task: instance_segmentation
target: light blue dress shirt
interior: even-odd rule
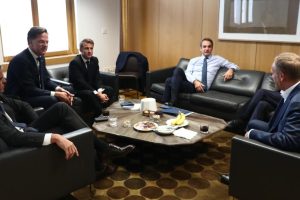
[[[212,55],[208,57],[207,62],[207,90],[209,89],[213,81],[218,70],[222,67],[231,68],[235,70],[238,70],[239,68],[236,64],[232,63],[220,56],[216,55]],[[192,83],[196,80],[199,80],[201,83],[202,75],[202,70],[204,58],[203,54],[202,56],[193,58],[190,60],[187,68],[185,72],[186,77],[188,81]]]

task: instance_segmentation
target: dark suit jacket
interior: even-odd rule
[[[293,90],[288,97],[282,108],[280,112],[276,111],[270,123],[269,129],[268,131],[252,130],[250,136],[251,139],[254,139],[262,142],[279,148],[285,150],[295,151],[300,152],[300,83]]]
[[[90,60],[89,69],[87,70],[86,66],[81,56],[82,55],[78,55],[70,62],[69,67],[69,79],[70,81],[73,85],[74,89],[78,91],[83,90],[92,90],[90,91],[96,90],[102,87],[103,86],[102,82],[100,78],[99,66],[97,57],[92,57]]]
[[[28,146],[33,147],[42,146],[45,134],[43,133],[25,132],[25,133],[18,131],[4,115],[0,113],[0,137],[7,145],[16,147],[21,146]],[[0,94],[0,99],[4,104],[5,110],[13,120],[22,120],[20,122],[29,123],[36,119],[37,117],[36,113],[34,112],[32,108],[28,103],[10,98],[5,97],[3,94]],[[23,120],[21,118],[17,119],[18,115],[22,116]]]
[[[38,68],[34,59],[29,50],[26,49],[20,53],[13,58],[9,64],[7,74],[7,82],[6,86],[5,93],[23,98],[29,97],[44,96],[50,96],[50,91],[54,91],[58,85],[50,80],[50,75],[44,66],[42,70],[44,79],[44,85],[45,89],[40,88]]]
[[[138,62],[139,65],[142,70],[142,74],[146,73],[149,69],[148,62],[147,58],[142,54],[138,52],[134,52],[128,51],[130,52],[120,52],[117,59],[116,63],[116,67],[115,72],[117,73],[121,71],[126,64],[127,60],[129,56],[133,56],[137,58]]]

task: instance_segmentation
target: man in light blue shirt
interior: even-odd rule
[[[186,70],[184,71],[180,68],[176,68],[173,73],[173,76],[165,80],[165,91],[163,97],[163,102],[172,105],[176,104],[177,98],[179,92],[187,93],[206,92],[210,87],[218,71],[222,67],[229,68],[224,75],[224,81],[232,79],[234,74],[235,70],[239,69],[239,67],[220,56],[212,55],[213,45],[212,39],[208,38],[204,38],[201,42],[200,51],[202,54],[201,56],[193,58],[190,60]]]

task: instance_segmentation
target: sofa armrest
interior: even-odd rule
[[[119,79],[117,74],[106,72],[100,72],[100,77],[103,82],[103,84],[108,86],[112,87],[115,93],[115,96],[113,101],[117,101],[118,100],[119,92]]]
[[[71,86],[72,84],[68,82],[53,78],[50,78],[50,80],[56,83],[61,86]]]
[[[278,199],[298,199],[300,195],[299,185],[300,175],[299,171],[300,165],[300,154],[281,150],[241,136],[235,136],[232,140],[230,168],[230,177],[229,194],[237,198],[245,200],[249,199],[270,199],[274,200]]]
[[[1,199],[8,199],[12,200],[23,199],[37,200],[41,199],[50,200],[57,199],[73,191],[92,183],[95,179],[94,156],[93,137],[91,129],[87,128],[84,128],[64,135],[68,138],[76,145],[80,155],[69,160],[65,160],[65,154],[58,146],[53,144],[39,148],[19,148],[0,154],[0,189],[1,187],[0,193]]]
[[[147,71],[146,76],[146,96],[150,96],[150,92],[151,86],[153,83],[164,83],[167,78],[172,76],[173,72],[176,67],[177,66],[171,66],[173,67],[165,68],[161,69],[152,71]]]

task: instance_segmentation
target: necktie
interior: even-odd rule
[[[40,56],[36,59],[39,61],[39,64],[38,68],[39,72],[40,88],[43,89],[44,89],[44,81],[43,72],[43,68],[45,64],[45,58],[42,56]]]
[[[207,91],[207,57],[205,57],[203,61],[202,74],[202,81],[201,81],[204,86],[204,91]]]
[[[86,62],[86,66],[87,70],[89,65],[90,65],[90,61],[88,59]]]

